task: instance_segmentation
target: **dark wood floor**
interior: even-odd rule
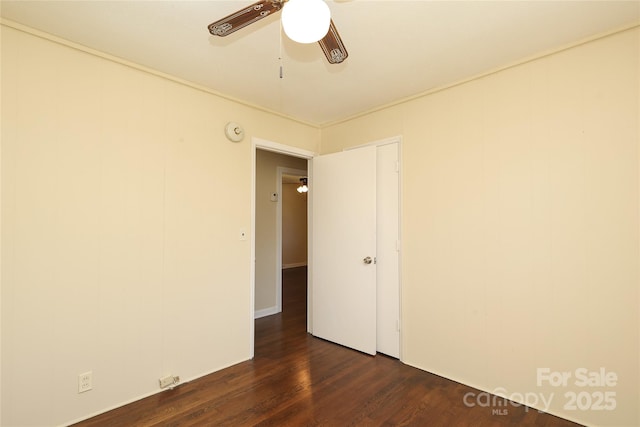
[[[82,422],[77,427],[100,426],[407,426],[579,426],[574,423],[531,409],[509,405],[500,407],[469,407],[464,404],[465,393],[479,391],[429,373],[404,365],[400,361],[381,355],[373,357],[312,337],[306,333],[306,272],[304,268],[285,270],[283,277],[283,313],[256,320],[255,358],[191,382]]]

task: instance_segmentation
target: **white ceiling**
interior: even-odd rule
[[[244,0],[176,1],[143,0],[133,1],[58,1],[1,1],[1,13],[4,18],[203,86],[226,96],[316,125],[328,124],[439,87],[444,86],[595,35],[638,24],[640,20],[640,0],[612,1],[533,0],[527,1],[446,1],[354,0],[328,1],[334,21],[350,55],[343,64],[329,65],[317,44],[303,45],[294,43],[281,34],[278,13],[224,38],[211,36],[206,28],[208,24],[252,3]],[[283,78],[279,77],[280,57],[283,68]]]

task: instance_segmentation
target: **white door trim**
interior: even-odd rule
[[[252,144],[254,153],[255,155],[255,148],[261,149],[300,158],[308,159],[312,158],[318,154],[315,152],[303,149],[274,142],[268,140],[252,137]]]
[[[249,311],[250,333],[250,340],[249,344],[250,352],[250,358],[253,358],[255,353],[255,329],[254,325],[255,307],[255,265],[256,243],[255,238],[256,216],[256,205],[255,201],[256,195],[256,150],[260,149],[288,155],[309,160],[317,154],[311,151],[278,143],[260,138],[252,137],[251,142],[252,169],[251,174],[251,199],[250,203],[251,209],[250,256],[249,262],[250,278],[250,307]],[[312,224],[309,222],[309,229]]]

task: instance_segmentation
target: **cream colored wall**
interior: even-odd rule
[[[402,134],[402,234],[402,265],[403,359],[407,363],[483,390],[517,397],[521,392],[532,405],[537,392],[539,409],[544,407],[539,394],[552,401],[549,412],[590,425],[639,425],[639,203],[639,32],[638,28],[610,36],[322,130],[322,154],[398,134]],[[568,410],[566,393],[587,393],[595,401],[603,391],[614,392],[617,407],[613,410]],[[602,367],[618,376],[615,387],[576,387],[576,369],[598,370]],[[572,374],[565,387],[537,386],[538,367]]]
[[[282,262],[284,269],[288,266],[301,266],[307,264],[307,193],[297,193],[298,184],[282,184]]]
[[[285,167],[306,170],[307,166],[307,160],[263,150],[257,150],[256,157],[256,257],[255,288],[255,310],[275,309],[276,305],[276,275],[281,273],[276,269],[276,215],[277,203],[270,200],[271,194],[277,191],[277,167]]]
[[[5,426],[61,425],[158,391],[158,378],[169,373],[188,380],[250,358],[252,310],[250,302],[250,240],[238,240],[241,226],[250,231],[252,158],[250,138],[254,136],[317,152],[320,134],[318,129],[217,97],[212,94],[2,25],[2,194],[2,421]],[[236,145],[226,140],[222,128],[230,119],[244,125],[247,137]],[[93,371],[93,391],[77,394],[77,375],[88,370]]]

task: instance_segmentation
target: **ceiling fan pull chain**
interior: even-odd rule
[[[282,53],[282,33],[283,31],[282,26],[282,22],[280,21],[279,42],[279,76],[281,80],[283,77]]]

